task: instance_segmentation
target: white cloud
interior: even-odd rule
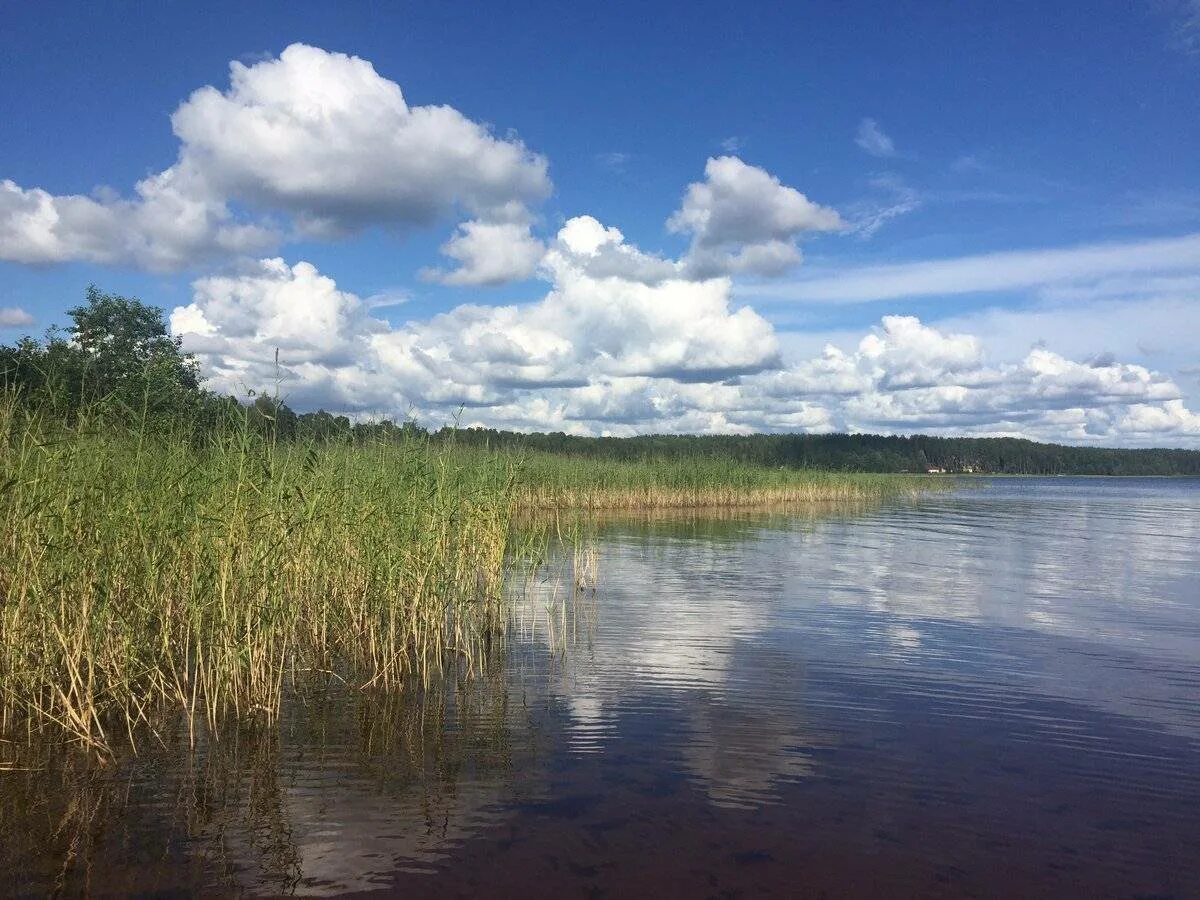
[[[778,178],[733,156],[709,158],[705,168],[705,181],[689,184],[680,208],[668,220],[668,227],[672,232],[690,234],[692,241],[686,262],[689,271],[698,277],[739,272],[778,274],[800,262],[801,255],[795,239],[807,232],[837,231],[845,225],[835,210],[814,203],[796,189],[783,185]]]
[[[855,303],[923,296],[944,296],[1077,283],[1092,283],[1109,276],[1145,273],[1200,272],[1200,233],[1181,237],[1126,243],[1094,244],[1062,249],[1005,252],[955,258],[849,269],[837,274],[818,274],[788,283],[772,285],[749,285],[738,290],[745,295],[809,302]]]
[[[181,146],[173,166],[138,183],[131,199],[106,191],[94,196],[57,196],[39,188],[25,189],[10,181],[0,182],[0,258],[34,265],[79,260],[167,271],[189,268],[222,257],[254,256],[291,238],[335,239],[375,225],[395,229],[427,226],[454,216],[468,216],[441,249],[459,268],[425,268],[424,277],[458,285],[490,285],[530,277],[540,257],[541,243],[532,233],[530,205],[545,199],[551,189],[546,160],[513,138],[501,139],[449,106],[409,106],[397,84],[379,75],[367,60],[294,43],[278,56],[250,64],[231,62],[229,88],[200,87],[170,117]],[[667,227],[692,238],[686,259],[674,262],[639,252],[606,253],[588,264],[596,275],[615,265],[619,276],[634,261],[646,283],[684,275],[696,281],[741,272],[772,276],[793,267],[802,259],[796,240],[806,232],[841,230],[845,225],[836,211],[820,206],[765,171],[730,155],[707,160],[704,181],[691,184]],[[608,164],[623,165],[625,155],[607,155]],[[879,224],[858,225],[859,233],[871,233]],[[893,213],[876,211],[879,222]]]
[[[914,431],[956,434],[1008,434],[1078,443],[1200,443],[1200,419],[1184,407],[1176,383],[1141,366],[1105,359],[1090,365],[1070,360],[1046,348],[1035,348],[1017,362],[989,364],[977,337],[948,334],[924,325],[911,317],[885,317],[879,330],[863,338],[854,354],[845,354],[840,363],[866,375],[869,386],[851,395],[840,405],[844,423],[852,430]]]
[[[950,167],[951,172],[961,175],[968,174],[977,174],[986,172],[991,168],[978,154],[962,154],[950,162]]]
[[[274,349],[279,346],[286,394],[297,406],[401,414],[412,410],[427,423],[440,425],[464,406],[463,423],[581,433],[811,431],[843,430],[1022,436],[1079,443],[1200,445],[1200,418],[1189,410],[1175,381],[1144,367],[1101,354],[1082,362],[1038,346],[1016,358],[993,360],[986,342],[974,334],[929,326],[912,317],[887,316],[849,352],[830,345],[817,358],[782,360],[773,329],[750,308],[731,308],[728,278],[654,282],[589,272],[588,261],[626,251],[636,255],[616,230],[584,217],[565,224],[541,265],[551,290],[537,303],[496,307],[467,305],[397,328],[370,317],[364,303],[309,265],[267,260],[237,275],[199,279],[192,304],[174,310],[171,323],[220,389],[262,388],[275,381]]]
[[[895,148],[892,139],[884,133],[874,118],[864,118],[860,122],[855,139],[855,143],[868,154],[878,157],[889,157],[895,155]]]
[[[28,326],[33,324],[35,320],[28,312],[18,307],[0,307],[0,328],[15,328]]]
[[[398,85],[380,76],[368,61],[296,43],[277,57],[248,66],[233,61],[229,89],[199,88],[170,117],[181,148],[175,165],[136,184],[135,197],[54,195],[38,188],[24,189],[10,181],[0,182],[0,259],[40,265],[75,260],[167,270],[191,267],[215,256],[259,253],[281,238],[269,220],[249,221],[230,211],[233,203],[267,216],[285,215],[300,234],[332,238],[375,225],[399,228],[428,225],[461,212],[486,223],[511,222],[527,205],[544,199],[550,191],[546,160],[515,139],[500,139],[449,106],[408,106]]]
[[[527,223],[505,222],[495,223],[474,220],[459,224],[458,232],[441,248],[443,254],[460,262],[460,268],[447,272],[437,269],[427,269],[422,272],[423,277],[452,285],[495,285],[528,278],[533,272],[541,259],[545,249],[542,242],[533,237]]]
[[[597,279],[613,278],[654,285],[668,279],[684,279],[688,276],[682,263],[646,253],[635,246],[626,243],[623,233],[616,227],[603,225],[593,217],[585,215],[569,219],[560,230],[546,261],[552,263],[563,256],[569,260],[570,265]]]
[[[859,355],[862,363],[870,368],[875,381],[889,388],[908,388],[935,385],[951,376],[980,369],[983,359],[982,345],[978,338],[965,334],[948,334],[924,325],[915,317],[885,316],[882,321],[882,333],[866,335],[859,344]]]
[[[194,178],[175,167],[137,183],[136,199],[128,200],[109,196],[53,195],[41,189],[23,189],[10,180],[0,181],[0,260],[29,264],[51,264],[77,260],[103,264],[129,264],[155,271],[173,270],[234,253],[258,253],[275,243],[278,237],[269,226],[237,221],[226,204],[197,190]]]
[[[581,388],[528,392],[497,407],[471,410],[471,421],[512,427],[622,434],[645,432],[850,431],[1018,436],[1083,444],[1200,446],[1200,418],[1188,410],[1172,380],[1140,366],[1110,361],[1087,365],[1040,348],[1015,361],[991,363],[978,336],[940,332],[909,317],[887,317],[849,353],[829,346],[821,356],[729,382],[691,384],[651,379],[615,379]]]
[[[558,236],[560,244],[569,252],[580,257],[595,257],[605,247],[624,246],[624,237],[621,231],[614,226],[605,226],[592,216],[579,216],[568,220],[560,230]]]
[[[194,283],[193,302],[175,309],[170,316],[171,332],[184,336],[186,349],[198,355],[214,389],[243,396],[247,389],[260,390],[283,378],[298,404],[305,407],[335,401],[345,408],[362,408],[390,401],[393,391],[382,389],[365,361],[370,359],[370,337],[388,328],[385,322],[371,318],[364,303],[356,295],[339,290],[333,280],[305,261],[289,267],[282,259],[270,259],[246,267],[235,275],[204,277]],[[273,358],[278,348],[282,369],[277,372]]]
[[[616,151],[609,151],[596,154],[595,159],[602,166],[615,172],[624,172],[626,165],[632,160],[632,154],[626,152]]]
[[[585,386],[599,379],[650,378],[687,383],[736,377],[778,365],[778,345],[770,325],[750,309],[730,309],[730,282],[725,278],[693,281],[671,276],[649,281],[621,274],[622,266],[637,274],[648,265],[671,265],[625,245],[619,232],[590,219],[568,221],[542,262],[542,274],[552,285],[542,301],[516,306],[460,306],[426,321],[393,329],[367,316],[365,305],[304,262],[290,268],[280,260],[267,260],[235,276],[203,278],[196,282],[193,303],[172,313],[172,330],[184,336],[187,348],[200,355],[218,390],[263,386],[273,380],[273,352],[277,345],[300,397],[340,408],[397,410],[411,403],[497,405],[524,391]],[[612,271],[596,275],[591,269],[600,260],[609,260]]]
[[[1200,334],[1200,304],[1194,302],[1200,291],[1187,293],[1144,296],[1134,294],[1084,303],[1065,300],[1054,303],[1041,303],[1018,309],[988,308],[952,316],[939,322],[939,327],[987,334],[989,347],[1004,355],[1021,355],[1035,345],[1053,346],[1066,355],[1082,358],[1101,352],[1109,352],[1120,358],[1153,358],[1157,366],[1169,368],[1183,366],[1195,359],[1195,336]]]
[[[289,211],[303,230],[316,234],[343,233],[374,224],[427,225],[461,207],[478,217],[490,218],[513,202],[538,202],[550,193],[546,159],[531,153],[517,140],[502,140],[449,106],[408,106],[397,84],[380,76],[368,60],[294,43],[275,58],[247,66],[233,61],[229,89],[200,88],[173,113],[171,125],[182,143],[181,159],[195,167],[218,195],[233,196],[270,211]]]
[[[1184,389],[1184,398],[1193,405],[1200,401],[1200,382],[1187,376],[1195,360],[1195,336],[1200,333],[1200,282],[1189,276],[1113,277],[1085,284],[1053,286],[1037,290],[1015,307],[1009,299],[1005,304],[966,309],[947,303],[944,316],[925,322],[944,332],[985,336],[988,353],[998,359],[1021,359],[1034,347],[1048,347],[1067,358],[1094,362],[1107,358],[1137,363],[1172,376]],[[825,317],[826,309],[804,307],[796,310],[805,326],[802,330],[789,330],[780,335],[786,357],[800,359],[816,356],[827,343],[843,349],[857,345],[859,333],[844,326],[836,329],[821,329],[815,325]]]
[[[1194,436],[1200,433],[1200,416],[1188,410],[1184,405],[1182,400],[1174,399],[1158,404],[1137,404],[1130,406],[1118,424],[1119,430],[1125,434],[1151,443],[1162,440],[1164,436],[1177,435],[1187,435]]]
[[[366,308],[370,310],[398,307],[407,303],[412,299],[412,294],[407,288],[390,288],[379,291],[367,297],[363,301]]]

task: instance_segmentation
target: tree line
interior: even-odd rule
[[[1200,451],[1176,449],[1120,449],[1047,444],[1019,438],[981,438],[850,434],[654,435],[627,437],[586,437],[555,433],[520,433],[481,428],[457,429],[456,441],[492,447],[521,447],[553,453],[628,460],[720,457],[753,464],[859,472],[912,473],[934,469],[952,473],[1051,475],[1200,475]]]
[[[383,419],[358,421],[322,410],[298,413],[270,391],[250,391],[241,399],[205,390],[196,357],[183,351],[180,339],[170,335],[161,309],[93,287],[87,289],[84,303],[69,310],[70,329],[51,328],[42,341],[28,336],[0,348],[0,388],[15,395],[23,403],[65,420],[100,410],[105,421],[129,423],[147,431],[188,429],[199,439],[233,423],[276,441],[342,442],[391,441],[417,436],[498,450],[525,449],[570,456],[619,460],[720,458],[764,466],[883,473],[942,471],[1037,475],[1200,475],[1200,451],[1176,449],[1119,449],[1048,444],[1014,438],[978,438],[860,434],[646,435],[631,437],[585,437],[561,433],[523,433],[485,428],[441,428],[429,431],[411,419],[399,422]]]

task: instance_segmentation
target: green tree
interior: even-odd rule
[[[71,330],[72,340],[86,356],[95,388],[102,395],[131,388],[137,393],[147,385],[169,386],[182,391],[196,391],[199,387],[199,368],[194,356],[183,352],[180,338],[170,336],[161,309],[142,303],[139,299],[105,293],[92,284],[86,291],[86,303],[67,310],[74,323]]]
[[[170,335],[161,309],[132,298],[106,293],[93,285],[86,290],[85,303],[67,310],[73,324],[67,332],[52,326],[42,343],[28,336],[13,345],[0,347],[0,386],[17,390],[29,403],[51,408],[56,414],[72,417],[84,408],[107,416],[166,422],[210,399],[200,389],[199,367],[195,357],[183,351],[180,339]]]

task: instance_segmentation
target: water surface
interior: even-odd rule
[[[387,704],[335,693],[321,703],[291,704],[278,731],[239,732],[187,756],[160,748],[96,773],[53,765],[43,772],[0,772],[0,862],[18,892],[124,890],[330,895],[386,890],[410,895],[567,896],[897,895],[1200,896],[1200,483],[1192,479],[980,479],[970,489],[877,508],[612,520],[599,526],[596,590],[579,593],[551,574],[514,588],[512,633],[486,678],[438,685],[420,702],[411,696]]]

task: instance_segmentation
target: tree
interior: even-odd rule
[[[166,385],[186,392],[199,389],[199,366],[194,356],[183,352],[181,338],[169,334],[161,309],[144,304],[139,299],[105,293],[92,284],[86,291],[86,303],[67,310],[73,321],[72,340],[87,356],[96,388],[102,395],[131,386],[138,390],[148,382],[160,387]]]
[[[73,323],[67,333],[53,326],[41,343],[27,336],[11,346],[0,346],[0,387],[15,389],[30,403],[46,406],[69,418],[84,409],[129,419],[168,420],[208,399],[200,387],[199,367],[195,357],[183,351],[180,339],[169,334],[162,310],[132,298],[106,293],[93,285],[86,290],[86,302],[67,311]]]

